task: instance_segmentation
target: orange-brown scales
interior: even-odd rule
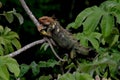
[[[80,44],[72,35],[72,34],[62,27],[57,20],[53,19],[52,17],[44,16],[40,18],[39,17],[39,21],[41,25],[42,25],[47,34],[45,34],[45,36],[51,37],[55,42],[58,46],[68,50],[72,50],[70,51],[72,52],[75,53],[73,52],[78,53],[84,55],[88,55],[90,50],[89,48],[86,48],[80,45]]]

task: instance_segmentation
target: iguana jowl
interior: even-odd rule
[[[64,29],[59,23],[59,22],[51,17],[46,16],[42,16],[44,17],[39,18],[39,21],[42,26],[43,28],[44,26],[44,31],[43,35],[50,37],[54,40],[52,41],[56,41],[54,42],[59,46],[68,50],[71,50],[71,53],[77,53],[83,55],[88,55],[90,50],[92,50],[90,48],[86,48],[80,45],[80,43],[73,37],[71,33]]]

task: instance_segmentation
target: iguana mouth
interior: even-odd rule
[[[42,30],[48,31],[47,30],[48,25],[45,25],[41,24],[42,26]]]

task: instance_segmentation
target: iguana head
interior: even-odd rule
[[[42,16],[44,17],[40,17],[39,20],[40,23],[43,28],[41,31],[42,34],[44,35],[48,35],[48,29],[51,30],[53,30],[55,28],[56,22],[54,18],[46,16]]]

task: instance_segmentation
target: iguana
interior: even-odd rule
[[[74,38],[72,34],[62,27],[59,22],[55,19],[51,18],[53,17],[44,16],[40,18],[39,17],[39,21],[43,28],[44,28],[43,31],[43,35],[49,37],[53,39],[53,40],[58,46],[71,51],[70,53],[72,54],[70,54],[72,58],[74,57],[74,53],[77,53],[83,55],[87,55],[90,53],[88,52],[92,50],[89,48],[84,47],[80,45],[81,44],[77,41],[78,40]]]

